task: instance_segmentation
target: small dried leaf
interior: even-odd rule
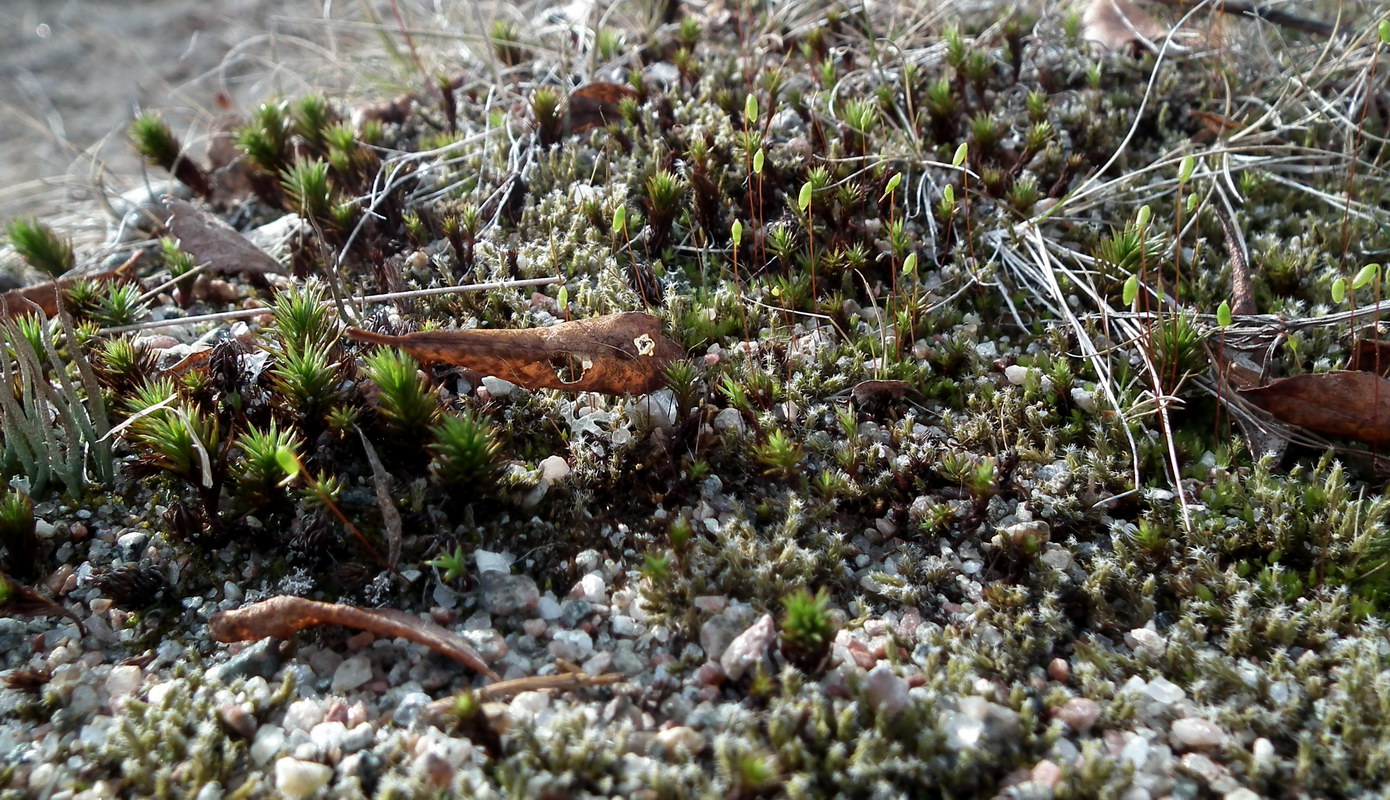
[[[620,120],[619,105],[623,99],[638,99],[638,94],[629,87],[609,82],[592,82],[576,89],[569,94],[567,103],[566,132],[570,134],[582,133]]]
[[[1166,28],[1145,11],[1129,0],[1091,0],[1083,15],[1084,39],[1097,42],[1107,49],[1114,50],[1161,40],[1168,34]]]
[[[197,263],[209,263],[212,269],[227,274],[255,274],[285,271],[279,263],[226,223],[185,201],[171,198],[166,200],[171,213],[167,226],[171,235],[178,239],[180,248],[194,257]]]
[[[571,391],[589,391],[615,395],[648,393],[663,385],[665,365],[686,355],[681,347],[663,335],[658,317],[638,312],[629,312],[563,323],[542,328],[511,330],[486,329],[420,332],[397,337],[349,327],[348,335],[357,341],[399,347],[420,360],[453,364],[506,380],[528,389],[550,388]]]
[[[855,385],[851,391],[851,395],[856,404],[862,405],[875,398],[884,398],[894,400],[901,398],[910,391],[915,391],[909,382],[898,380],[865,380]]]
[[[286,638],[310,627],[329,624],[365,630],[386,638],[400,637],[421,644],[464,664],[495,681],[501,679],[468,643],[443,627],[398,610],[390,609],[364,609],[344,604],[319,602],[283,594],[236,610],[217,612],[208,623],[213,637],[218,642],[252,641],[267,637]]]
[[[1375,447],[1390,446],[1390,381],[1370,372],[1354,371],[1336,371],[1325,373],[1300,375],[1277,380],[1263,387],[1241,390],[1240,395],[1285,423],[1316,433],[1360,441]]]
[[[10,317],[19,316],[32,312],[36,305],[47,318],[57,315],[59,296],[81,280],[108,281],[133,281],[135,265],[142,255],[137,252],[119,267],[95,273],[62,278],[12,290],[0,294],[0,317]]]
[[[1384,377],[1390,377],[1390,342],[1370,339],[1357,339],[1354,344],[1352,353],[1347,369],[1376,373]]]

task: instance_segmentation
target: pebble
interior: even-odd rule
[[[144,674],[140,667],[129,665],[120,665],[112,668],[105,681],[105,688],[111,707],[116,708],[123,706],[125,701],[138,690],[144,678]]]
[[[286,744],[286,737],[284,729],[275,725],[263,725],[257,730],[249,751],[252,761],[258,765],[264,765],[281,752]]]
[[[1182,749],[1192,749],[1218,747],[1225,743],[1226,736],[1223,730],[1213,722],[1200,718],[1187,717],[1175,720],[1170,727],[1170,736],[1174,747]]]
[[[1223,794],[1240,788],[1238,783],[1233,779],[1228,769],[1217,763],[1207,756],[1199,753],[1188,753],[1183,756],[1179,763],[1181,768],[1190,774],[1201,779],[1212,791]]]
[[[554,485],[568,476],[571,470],[570,466],[562,456],[552,455],[540,461],[539,467],[542,481],[549,485]]]
[[[1125,638],[1130,647],[1135,650],[1146,649],[1160,656],[1166,649],[1167,642],[1159,633],[1147,628],[1137,628],[1130,631]]]
[[[548,624],[544,619],[538,618],[534,618],[523,621],[522,627],[525,634],[535,639],[539,639],[546,635],[548,628]]]
[[[601,575],[597,573],[589,573],[580,578],[571,590],[568,596],[571,599],[582,599],[591,603],[606,603],[608,599],[606,583]]]
[[[331,678],[344,661],[344,656],[332,649],[319,649],[309,655],[307,659],[310,666],[318,677],[324,679]]]
[[[284,727],[289,730],[302,730],[306,732],[319,723],[324,718],[324,707],[318,700],[303,699],[292,702],[286,710],[283,720]]]
[[[138,561],[149,540],[149,535],[142,531],[133,531],[122,534],[118,538],[116,544],[118,552],[122,560],[128,562]]]
[[[675,726],[658,732],[655,737],[654,742],[672,755],[683,752],[692,756],[697,755],[703,751],[706,745],[706,740],[704,736],[693,728],[686,726]]]
[[[590,634],[581,630],[559,630],[554,633],[548,649],[552,656],[575,662],[586,659],[593,649],[593,640]]]
[[[636,409],[639,413],[647,418],[653,428],[669,431],[674,428],[677,421],[678,410],[674,392],[669,388],[663,388],[644,397],[636,402]]]
[[[1148,683],[1143,692],[1156,702],[1165,705],[1170,705],[1179,701],[1185,697],[1185,691],[1181,688],[1162,677],[1159,677]]]
[[[334,772],[331,767],[313,762],[284,757],[277,761],[275,767],[275,784],[279,793],[290,800],[307,800],[328,784]]]
[[[495,398],[503,398],[509,396],[518,389],[517,384],[492,376],[484,376],[481,381],[482,386]]]
[[[252,740],[257,731],[257,720],[243,704],[229,703],[218,707],[217,712],[218,717],[227,729],[246,740]]]
[[[430,696],[422,692],[414,691],[402,695],[397,705],[392,718],[396,724],[405,727],[411,726],[431,701]]]
[[[1055,787],[1060,782],[1062,771],[1059,765],[1047,759],[1043,759],[1034,765],[1030,773],[1030,779],[1035,782],[1050,787]]]
[[[548,593],[540,597],[536,605],[536,610],[540,615],[543,620],[552,621],[560,618],[563,612],[563,608],[557,600],[550,594]]]
[[[713,429],[720,432],[729,431],[736,433],[742,433],[745,429],[745,422],[742,414],[737,408],[727,407],[716,414],[712,422]]]
[[[497,572],[508,573],[515,558],[508,553],[499,553],[483,550],[478,550],[474,552],[475,563],[479,574],[485,574],[489,572]]]
[[[696,608],[707,613],[716,614],[722,612],[727,605],[728,599],[725,595],[704,595],[695,597],[693,603]]]
[[[490,613],[504,616],[523,612],[537,608],[540,598],[540,592],[533,579],[525,575],[512,575],[496,571],[488,571],[481,574],[478,581],[478,594],[483,607]]]
[[[1065,683],[1070,680],[1070,666],[1067,660],[1059,657],[1054,659],[1048,664],[1047,673],[1052,680]]]
[[[1077,697],[1069,700],[1057,711],[1057,717],[1078,733],[1085,734],[1091,730],[1101,713],[1101,706],[1095,701],[1088,698]]]
[[[334,693],[344,693],[357,689],[372,679],[372,667],[369,658],[362,655],[357,655],[342,661],[333,674],[331,689]]]
[[[259,677],[268,679],[274,676],[281,664],[279,641],[273,638],[266,638],[249,646],[226,662],[211,669],[208,675],[215,681],[228,684],[239,678]]]
[[[896,674],[887,662],[881,662],[869,671],[866,681],[866,690],[869,703],[888,717],[896,716],[910,704],[908,681]]]
[[[764,658],[768,648],[776,636],[775,625],[771,614],[765,614],[731,641],[719,657],[719,663],[729,678],[736,681],[748,670]]]

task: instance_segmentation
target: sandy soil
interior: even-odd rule
[[[363,4],[314,0],[6,0],[0,8],[0,220],[19,214],[41,214],[91,198],[92,177],[105,173],[107,185],[128,185],[138,178],[140,165],[125,139],[123,130],[138,108],[163,109],[176,130],[193,142],[216,113],[219,94],[242,109],[270,95],[299,95],[312,86],[332,90],[351,80],[360,85],[362,76],[342,67],[368,49],[380,50],[379,39],[360,24]],[[419,18],[424,11],[402,3]]]

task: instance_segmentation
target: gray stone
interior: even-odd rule
[[[119,536],[116,543],[119,555],[122,560],[128,562],[138,561],[148,542],[150,536],[142,531],[130,531]]]
[[[748,613],[741,608],[728,608],[705,621],[701,628],[699,637],[701,646],[709,658],[718,659],[733,640],[747,625]]]
[[[409,692],[402,696],[398,703],[392,720],[398,725],[408,727],[418,719],[420,714],[431,702],[430,696],[422,692]]]
[[[479,598],[485,610],[492,614],[505,615],[516,614],[535,608],[540,598],[540,593],[534,581],[527,575],[510,575],[502,572],[488,571],[479,575]]]
[[[737,680],[766,656],[769,647],[776,637],[776,630],[772,615],[764,614],[758,621],[734,638],[719,656],[719,663],[731,680]]]
[[[226,662],[211,669],[208,674],[211,679],[227,685],[238,678],[248,678],[257,676],[267,679],[273,678],[281,664],[279,640],[272,638],[266,638],[246,648]]]
[[[372,668],[370,660],[365,656],[359,655],[347,659],[338,666],[333,675],[331,690],[336,693],[348,692],[357,689],[372,679]]]

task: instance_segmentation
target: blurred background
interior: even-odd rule
[[[85,239],[81,216],[91,217],[98,185],[114,193],[142,182],[141,167],[124,134],[137,108],[160,110],[196,158],[203,154],[201,138],[214,118],[228,109],[246,111],[265,98],[298,96],[315,89],[334,93],[346,89],[391,97],[420,79],[400,54],[407,51],[389,0],[0,0],[0,221],[18,215],[37,215],[53,222],[76,223],[78,242]],[[470,36],[478,12],[468,3],[440,0],[398,0],[397,7],[431,68],[445,68]],[[400,50],[389,56],[388,39]]]

